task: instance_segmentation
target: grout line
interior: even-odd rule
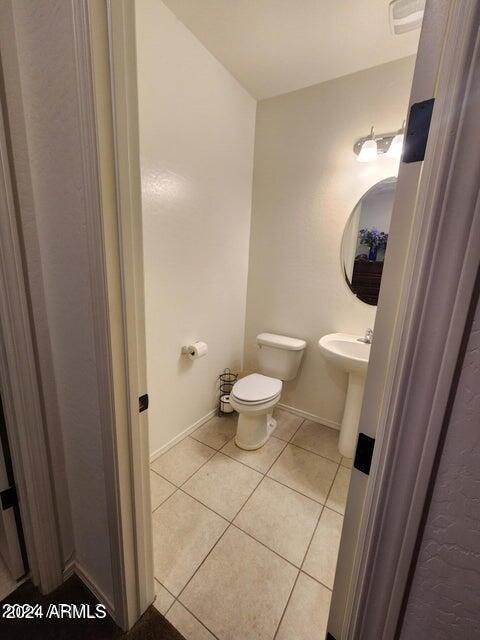
[[[338,467],[328,492],[325,503],[325,506],[327,506],[327,503],[331,493],[340,469],[341,465],[338,465]],[[336,509],[331,509],[334,511],[336,511]],[[332,507],[327,507],[330,508]]]
[[[304,418],[301,422],[298,427],[292,435],[288,441],[289,444],[295,436],[306,421],[306,418]]]
[[[315,535],[322,515],[326,507],[324,505],[321,510],[314,528],[309,542],[303,558],[302,562],[300,566],[300,570],[303,570],[303,567]]]
[[[318,456],[326,460],[328,460],[336,464],[341,465],[341,462],[328,457],[305,447],[291,441],[287,444],[289,444],[303,450]]]
[[[152,511],[152,517],[154,513],[172,497],[179,491],[179,487],[175,487],[175,490]]]
[[[152,464],[154,463],[151,463],[149,467],[151,471],[161,478],[161,479],[166,481],[173,485],[175,488],[179,488],[170,480],[169,480],[160,474],[157,470],[153,469]]]
[[[219,451],[214,449],[213,448],[214,454],[207,459],[202,465],[183,482],[179,485],[179,488],[181,488],[197,473],[207,464],[215,457],[215,455],[219,453]],[[204,445],[207,446],[209,445]]]
[[[213,454],[184,481],[179,485],[175,484],[172,480],[164,476],[158,471],[152,468],[152,464],[155,464],[155,461],[149,465],[150,469],[153,471],[163,479],[166,480],[179,489],[186,482],[215,455],[218,451],[213,448],[192,438],[197,443],[201,444],[206,447],[207,447],[213,451]],[[176,446],[180,445],[183,442],[191,436],[187,435],[173,447],[163,454],[157,458],[157,460],[161,459],[162,455],[164,455],[170,451],[174,450]]]
[[[320,500],[316,498],[312,498],[312,497],[290,486],[284,482],[281,481],[271,476],[267,475],[266,477],[271,480],[273,480],[279,484],[280,484],[293,491],[294,491],[302,496],[311,500],[324,507],[324,503],[320,501]]]
[[[259,540],[250,533],[241,528],[240,526],[233,522],[232,521],[231,526],[237,529],[265,548],[266,549],[281,559],[286,562],[300,572],[301,568],[297,565],[295,565],[292,561],[287,559],[278,552],[270,547],[265,543]]]
[[[340,516],[345,517],[345,513],[339,511],[331,506],[329,506],[325,505],[326,508],[332,511],[338,515],[342,515]]]
[[[212,445],[208,444],[200,440],[193,435],[197,432],[194,431],[193,433],[186,437],[189,437],[200,443],[213,449],[218,452],[219,451],[229,443],[236,436],[233,436],[230,438],[220,446],[220,449],[215,449],[217,448]],[[204,424],[208,424],[208,421],[207,423]]]
[[[252,469],[265,476],[283,452],[289,443],[283,440],[272,435],[269,439],[274,438],[280,442],[284,445],[266,471],[262,471],[257,468],[252,466],[228,453],[223,451],[223,448],[218,451],[233,460],[251,469]],[[234,438],[231,439],[234,440]]]
[[[273,640],[275,640],[277,636],[278,632],[283,621],[284,617],[292,596],[300,575],[301,571],[299,569],[292,587],[284,608],[276,629],[273,638]]]
[[[233,522],[245,506],[256,491],[259,486],[263,480],[265,476],[263,476],[259,481],[253,490],[242,505],[237,511],[235,515],[231,521],[232,524]]]
[[[178,594],[177,599],[180,599],[181,596],[190,583],[203,565],[214,549],[218,544],[232,525],[229,523],[225,529],[212,547],[206,555],[192,575]],[[180,601],[182,604],[184,603]]]
[[[208,627],[207,627],[205,623],[190,610],[184,603],[177,599],[177,602],[194,618],[198,621],[200,625],[210,633],[216,640],[220,640],[216,634]]]
[[[309,572],[301,568],[300,572],[307,576],[323,587],[327,589],[331,592],[333,592],[333,588],[327,585],[317,578],[309,573]]]
[[[190,494],[185,490],[183,488],[179,488],[178,491],[182,492],[182,493],[195,501],[225,521],[229,524],[231,523],[231,520],[218,512],[211,507],[202,502],[200,499]]]
[[[173,602],[172,602],[163,615],[164,615],[165,619],[167,615],[170,610],[174,605],[177,601],[177,600],[178,599],[174,598]]]
[[[325,456],[305,448],[298,445],[297,444],[290,441],[288,445],[295,447],[320,458],[329,462],[331,462],[339,466],[341,466],[340,462],[331,459]]]
[[[170,591],[159,579],[154,576],[154,580],[160,584],[174,599],[177,599],[177,596]]]

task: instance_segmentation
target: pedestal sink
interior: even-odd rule
[[[325,357],[339,368],[349,374],[347,392],[339,440],[339,450],[342,455],[348,458],[353,458],[356,446],[359,420],[362,403],[365,379],[368,366],[371,345],[362,341],[360,336],[341,333],[324,335],[319,341],[319,347]]]

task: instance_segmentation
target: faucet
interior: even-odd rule
[[[371,328],[367,328],[365,334],[366,335],[362,338],[358,338],[358,341],[364,342],[366,344],[371,344],[373,337],[373,331]]]

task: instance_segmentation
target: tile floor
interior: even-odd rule
[[[261,450],[249,452],[237,448],[234,442],[236,419],[232,417],[214,417],[151,464],[151,483],[156,596],[155,606],[189,640],[324,640],[352,461],[341,457],[337,450],[338,431],[309,421],[283,410],[276,410],[278,425],[274,434]]]

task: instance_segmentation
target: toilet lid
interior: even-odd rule
[[[241,402],[256,403],[269,400],[279,394],[282,388],[282,381],[278,379],[269,377],[259,374],[251,374],[241,379],[234,384],[231,394]]]

